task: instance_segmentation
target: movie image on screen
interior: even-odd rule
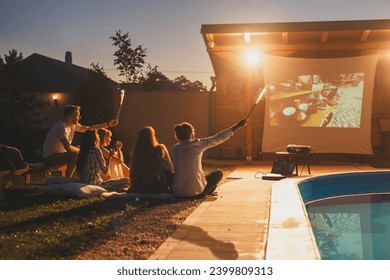
[[[263,78],[264,85],[268,85],[268,89],[265,95],[265,108],[262,145],[262,152],[275,152],[284,151],[289,144],[309,145],[315,153],[340,153],[369,154],[373,153],[371,142],[371,126],[372,104],[378,55],[372,54],[363,56],[328,58],[305,58],[264,55],[262,62]]]
[[[360,126],[364,84],[364,73],[341,73],[336,76],[327,76],[316,74],[307,74],[297,75],[294,80],[282,79],[270,83],[269,98],[269,114],[271,126],[279,126],[284,125],[293,126],[316,127],[330,127],[359,128]]]

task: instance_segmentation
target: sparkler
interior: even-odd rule
[[[262,100],[265,95],[265,93],[266,93],[268,89],[268,85],[266,86],[265,86],[261,92],[260,92],[256,101],[252,108],[248,114],[246,118],[248,120],[253,111],[260,100]]]
[[[119,115],[121,110],[124,98],[125,92],[125,90],[121,90],[120,103],[119,108],[116,119],[118,120],[119,119]]]

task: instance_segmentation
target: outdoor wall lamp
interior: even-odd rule
[[[56,93],[53,93],[52,96],[54,102],[56,107],[58,107],[58,99],[57,101],[58,97]]]

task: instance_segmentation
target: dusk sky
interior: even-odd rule
[[[113,54],[115,50],[109,37],[114,35],[116,30],[120,30],[124,33],[129,33],[133,46],[142,45],[147,49],[147,62],[154,66],[159,66],[159,70],[171,79],[183,75],[192,81],[199,80],[209,87],[213,69],[200,32],[201,24],[222,24],[276,22],[378,19],[388,19],[390,12],[390,0],[384,0],[216,0],[93,0],[0,0],[0,54],[3,58],[12,48],[22,53],[24,58],[34,53],[40,54],[63,61],[66,51],[71,51],[74,64],[88,68],[92,62],[97,63],[104,68],[109,77],[117,81],[123,80],[113,63]]]

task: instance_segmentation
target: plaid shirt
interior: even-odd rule
[[[105,173],[109,167],[105,164],[105,160],[100,149],[98,148],[92,148],[89,152],[87,157],[87,161],[80,177],[81,182],[87,184],[100,185],[103,181],[103,180],[100,175],[101,173]]]

